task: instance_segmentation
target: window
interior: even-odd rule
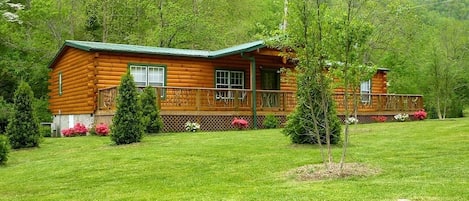
[[[62,72],[59,72],[58,77],[58,92],[59,96],[62,95],[62,83],[63,85],[62,80]]]
[[[216,79],[215,88],[236,89],[244,89],[244,72],[242,71],[219,70],[218,70],[216,70],[215,81]],[[226,91],[222,90],[224,91],[218,91],[217,94],[217,99],[233,99],[235,94],[231,91]],[[243,93],[240,97],[241,98],[245,97]]]
[[[371,99],[371,80],[366,81],[362,82],[361,81],[360,89],[361,99],[362,103],[370,103]]]
[[[165,66],[161,66],[141,65],[130,65],[130,70],[136,84],[138,86],[136,87],[155,86],[165,86]],[[164,91],[162,91],[161,95],[163,98],[164,94]]]

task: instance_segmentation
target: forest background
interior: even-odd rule
[[[289,19],[285,12],[286,0],[96,0],[0,0],[0,134],[6,124],[10,111],[14,91],[20,80],[24,80],[30,84],[35,96],[35,108],[40,121],[51,122],[51,116],[47,109],[48,89],[48,65],[66,40],[81,40],[163,47],[214,50],[266,38],[273,37]],[[469,104],[469,0],[388,0],[372,1],[356,0],[362,6],[360,16],[372,25],[372,32],[366,43],[365,62],[381,67],[390,69],[388,92],[404,94],[424,94],[425,108],[432,118],[460,117],[464,107]],[[327,0],[327,6],[340,11],[339,0]]]

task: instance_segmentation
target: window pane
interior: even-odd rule
[[[148,85],[155,86],[164,86],[164,68],[162,67],[148,67]]]
[[[134,80],[137,86],[146,86],[147,81],[146,70],[146,66],[130,66],[131,73],[134,78]]]
[[[216,73],[216,88],[228,88],[229,86],[229,71],[219,70],[217,70]]]

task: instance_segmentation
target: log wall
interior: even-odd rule
[[[50,78],[49,93],[49,109],[54,114],[59,114],[59,110],[63,114],[94,114],[95,106],[97,89],[94,85],[95,79],[95,74],[92,66],[94,54],[92,53],[83,51],[73,48],[66,47],[61,54],[52,68],[53,69],[49,74]],[[59,94],[59,74],[62,74],[62,94]]]

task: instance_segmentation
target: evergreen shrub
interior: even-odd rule
[[[143,92],[140,96],[140,102],[142,110],[142,122],[144,126],[146,134],[147,133],[158,133],[162,130],[163,124],[162,120],[159,114],[159,109],[157,106],[155,88],[151,87],[152,86],[147,86],[143,91]]]
[[[140,142],[143,136],[144,132],[144,127],[142,123],[142,113],[140,109],[138,98],[138,93],[134,81],[133,77],[130,73],[130,71],[126,71],[128,72],[122,76],[120,85],[118,88],[117,105],[117,109],[115,114],[112,120],[111,134],[111,140],[118,145],[123,144],[128,144],[138,142]]]
[[[41,135],[39,129],[39,124],[33,110],[33,93],[29,85],[25,82],[21,81],[14,95],[13,111],[6,129],[6,133],[9,139],[10,144],[13,149],[25,148],[32,147],[38,147],[39,145]]]
[[[263,123],[264,128],[269,128],[267,129],[274,128],[278,128],[280,124],[280,123],[279,119],[272,114],[267,114],[269,115],[266,115],[264,120]]]

